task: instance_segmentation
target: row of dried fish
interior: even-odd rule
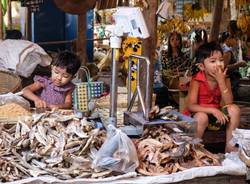
[[[61,179],[79,178],[88,177],[101,177],[109,174],[112,172],[106,170],[99,173],[95,172],[91,167],[92,161],[96,153],[103,143],[106,138],[106,132],[95,128],[94,122],[87,121],[86,119],[79,120],[72,114],[58,111],[56,112],[48,112],[28,117],[18,121],[15,125],[10,125],[2,123],[0,126],[1,131],[0,138],[0,181],[12,181],[25,178],[32,176],[51,175]]]
[[[165,126],[163,129],[162,125],[159,129],[159,126],[157,129],[153,128],[153,131],[146,128],[143,138],[139,140],[136,144],[139,162],[139,167],[137,171],[142,174],[151,176],[156,175],[169,174],[184,170],[189,168],[205,166],[209,166],[220,165],[220,161],[219,157],[215,154],[211,153],[204,148],[199,139],[195,139],[191,137],[178,134],[174,134],[173,131],[169,130]]]

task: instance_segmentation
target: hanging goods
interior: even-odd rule
[[[100,98],[104,90],[103,84],[105,84],[101,81],[91,81],[90,74],[90,73],[87,67],[83,66],[79,69],[82,71],[84,71],[87,79],[87,82],[77,82],[75,83],[76,87],[74,91],[73,92],[73,103],[74,109],[76,109],[82,111],[88,111],[88,104],[92,98]]]

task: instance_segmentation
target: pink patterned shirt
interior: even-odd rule
[[[67,83],[66,85],[62,86],[59,87],[54,85],[50,78],[46,76],[40,77],[42,76],[35,76],[34,79],[35,82],[39,82],[43,84],[44,88],[40,91],[39,91],[37,95],[49,105],[57,105],[62,104],[65,102],[65,98],[68,91],[73,90],[75,87],[73,83],[71,82]]]

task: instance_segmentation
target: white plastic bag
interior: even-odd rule
[[[21,96],[20,95],[20,94],[7,93],[7,94],[0,95],[0,105],[3,105],[9,103],[15,103],[21,106],[26,109],[29,109],[30,107],[30,103]]]
[[[109,125],[108,128],[108,135],[106,140],[97,153],[96,157],[93,161],[92,166],[94,169],[98,169],[103,168],[123,173],[134,172],[135,170],[139,165],[136,149],[133,143],[128,136],[119,129],[115,128],[113,125]]]

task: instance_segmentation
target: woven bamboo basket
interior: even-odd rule
[[[12,72],[0,70],[0,94],[4,94],[10,92],[14,92],[12,93],[16,92],[21,89],[21,78],[17,75],[12,73]]]

